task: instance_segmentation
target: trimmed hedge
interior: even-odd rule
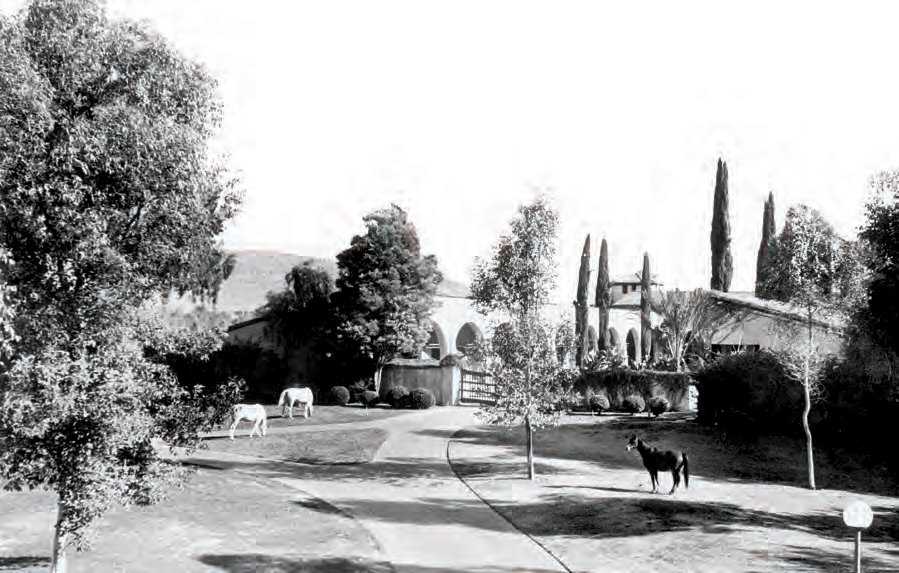
[[[587,396],[589,391],[597,394],[601,392],[607,396],[613,409],[620,408],[628,395],[639,395],[646,401],[655,395],[661,395],[667,399],[672,410],[686,410],[689,406],[689,388],[692,382],[691,376],[687,373],[669,372],[650,370],[635,370],[624,368],[613,368],[609,369],[583,373],[576,379],[573,390]]]
[[[657,417],[669,410],[669,404],[667,399],[661,396],[653,396],[647,403],[647,409],[653,416]]]
[[[435,396],[429,389],[423,388],[415,388],[410,392],[408,400],[409,400],[409,406],[413,409],[428,409],[434,406],[436,402]]]
[[[746,432],[750,424],[758,434],[776,434],[795,435],[802,432],[800,418],[804,405],[804,393],[801,384],[789,379],[777,355],[767,350],[724,355],[693,375],[699,391],[697,421],[706,424],[716,424],[727,429]]]
[[[365,390],[362,395],[362,403],[366,408],[376,406],[380,401],[380,397],[378,393],[370,390]]]
[[[624,399],[622,406],[624,410],[632,414],[640,413],[645,411],[645,402],[641,395],[631,395]]]
[[[329,396],[331,403],[338,405],[344,406],[348,404],[350,399],[350,394],[349,390],[345,387],[341,386],[335,386],[329,391]]]
[[[391,407],[396,408],[402,407],[405,398],[409,395],[409,391],[404,386],[394,386],[387,391],[386,397],[386,401]]]
[[[591,412],[601,413],[610,410],[610,404],[608,399],[605,395],[601,394],[595,394],[590,396],[588,400],[588,406]]]

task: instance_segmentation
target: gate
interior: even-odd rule
[[[491,405],[496,404],[496,396],[495,385],[491,379],[490,375],[486,373],[462,369],[461,371],[460,394],[460,402],[467,402]]]

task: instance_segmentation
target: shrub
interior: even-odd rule
[[[788,379],[779,358],[773,353],[765,350],[724,355],[694,374],[698,390],[698,421],[707,424],[716,424],[725,429],[740,430],[745,424],[743,417],[753,420],[757,432],[763,434],[796,434],[801,432],[800,414],[804,406],[804,393],[801,385]]]
[[[465,363],[463,355],[455,354],[447,354],[444,358],[440,360],[440,366],[452,366],[456,367],[463,368]]]
[[[628,395],[635,395],[648,396],[659,391],[668,398],[670,409],[686,408],[689,401],[689,388],[692,382],[690,375],[686,373],[666,372],[651,370],[631,370],[623,368],[611,368],[604,370],[583,373],[574,381],[573,390],[586,396],[591,390],[594,394],[601,392],[607,396],[611,404],[618,406]]]
[[[622,406],[624,410],[632,414],[643,412],[645,409],[645,402],[642,396],[634,394],[624,399]]]
[[[364,403],[364,393],[369,390],[369,382],[366,380],[360,380],[355,382],[348,387],[350,394],[350,398],[349,403]]]
[[[389,389],[386,395],[386,401],[392,408],[399,408],[403,407],[404,399],[409,396],[409,392],[404,386],[395,386]]]
[[[423,388],[414,388],[409,395],[409,404],[412,409],[428,409],[434,406],[436,402],[436,400],[433,394],[429,389]]]
[[[667,399],[661,396],[655,396],[650,398],[647,404],[648,410],[652,415],[657,417],[669,410],[669,403]]]
[[[380,397],[378,393],[371,390],[367,390],[362,393],[361,403],[367,408],[376,406],[380,401]]]
[[[610,406],[609,400],[605,395],[601,394],[595,394],[590,396],[588,404],[590,409],[592,412],[601,413],[609,410]]]
[[[329,395],[331,403],[343,406],[348,404],[350,399],[350,394],[349,390],[345,387],[341,386],[334,386],[330,391]]]

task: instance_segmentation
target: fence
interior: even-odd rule
[[[460,402],[468,402],[492,405],[496,403],[496,392],[495,385],[491,379],[490,375],[486,373],[462,369],[461,371],[460,396]]]

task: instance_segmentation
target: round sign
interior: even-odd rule
[[[873,513],[870,507],[865,503],[861,501],[855,501],[846,506],[843,512],[843,519],[846,525],[850,527],[863,529],[869,527],[873,520]]]

